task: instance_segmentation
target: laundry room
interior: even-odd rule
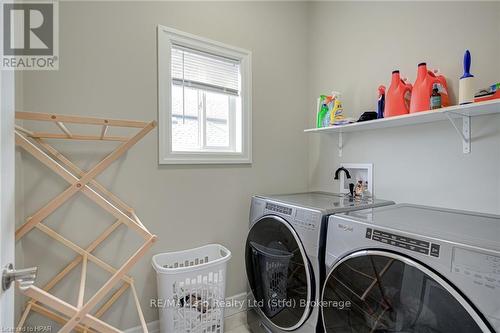
[[[364,333],[372,332],[453,333],[500,332],[500,1],[126,1],[4,0],[1,5],[0,132],[0,256],[2,272],[0,299],[0,332],[253,333]]]

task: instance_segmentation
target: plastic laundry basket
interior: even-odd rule
[[[199,333],[212,332],[223,333],[224,311],[223,302],[225,298],[226,272],[227,263],[231,257],[231,252],[223,246],[216,244],[211,244],[201,247],[183,251],[158,254],[152,257],[152,265],[157,273],[158,303],[160,319],[160,333]]]
[[[260,280],[263,287],[256,290],[257,293],[256,298],[263,301],[263,311],[267,317],[271,318],[280,312],[284,307],[284,302],[287,298],[288,276],[288,267],[293,254],[287,251],[264,246],[254,242],[249,242],[252,249],[252,257],[253,263],[256,273]]]

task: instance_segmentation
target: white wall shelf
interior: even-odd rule
[[[470,117],[493,114],[500,114],[500,100],[491,100],[483,102],[452,106],[435,110],[426,111],[404,115],[345,125],[320,128],[307,129],[303,132],[312,133],[327,133],[332,134],[337,133],[339,136],[339,156],[342,156],[342,151],[343,145],[342,134],[350,132],[371,130],[412,125],[435,122],[445,120],[449,120],[458,134],[463,144],[463,153],[470,153],[471,136],[470,123]],[[455,122],[455,119],[462,119],[462,124],[461,129]]]

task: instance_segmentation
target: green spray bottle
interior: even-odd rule
[[[329,109],[325,102],[327,96],[325,95],[321,95],[318,101],[318,106],[321,105],[321,106],[318,111],[317,116],[317,128],[320,128],[325,126],[325,118],[327,117]]]

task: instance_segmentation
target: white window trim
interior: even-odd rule
[[[251,104],[252,94],[251,61],[251,52],[215,41],[176,30],[159,24],[157,29],[158,75],[158,106],[159,112],[158,116],[159,122],[159,164],[247,164],[252,163],[252,108]],[[172,99],[171,82],[171,63],[170,56],[172,43],[194,48],[202,51],[229,56],[240,61],[242,107],[242,152],[211,152],[207,151],[195,152],[171,152],[171,133]]]

